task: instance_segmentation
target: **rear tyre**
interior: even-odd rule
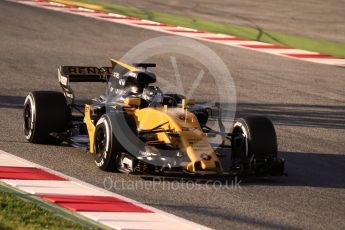
[[[251,116],[237,120],[233,126],[232,132],[234,136],[232,143],[233,156],[248,159],[255,155],[256,158],[277,157],[277,140],[276,133],[274,127],[272,123],[268,118],[261,116]]]
[[[59,92],[49,91],[32,91],[26,98],[24,104],[24,110],[23,114],[24,122],[24,132],[26,140],[32,143],[43,144],[57,144],[62,142],[49,134],[56,132],[57,133],[66,131],[68,128],[69,116],[69,112],[66,100],[63,94]]]

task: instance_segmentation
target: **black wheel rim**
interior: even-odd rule
[[[32,128],[32,118],[33,120],[32,115],[31,107],[28,103],[25,107],[24,112],[24,128],[25,134],[28,134]]]
[[[97,130],[96,134],[95,141],[96,153],[97,159],[102,159],[106,150],[106,133],[104,128],[103,127],[99,127]]]

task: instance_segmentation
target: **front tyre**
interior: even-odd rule
[[[117,159],[122,150],[122,148],[120,144],[114,134],[113,136],[111,121],[108,115],[103,115],[98,121],[96,125],[95,133],[94,138],[94,159],[97,166],[101,169],[105,171],[117,171]]]
[[[52,136],[51,137],[51,133],[57,133],[66,131],[68,127],[69,115],[67,103],[65,98],[63,94],[59,92],[49,91],[32,91],[26,98],[24,104],[24,109],[23,113],[24,123],[23,127],[26,140],[32,143],[43,144],[55,144],[61,142],[57,139]]]
[[[232,144],[233,146],[233,151],[235,154],[239,154],[247,158],[249,158],[253,156],[258,157],[268,157],[266,156],[277,157],[277,140],[276,133],[274,127],[272,123],[268,118],[261,116],[250,116],[248,117],[242,118],[236,121],[233,127],[234,140]]]
[[[275,130],[273,124],[268,118],[260,116],[251,116],[237,120],[233,126],[232,135],[232,143],[231,166],[230,171],[236,174],[245,174],[264,175],[268,174],[273,175],[282,175],[284,171],[284,164],[283,160],[277,158],[277,140]]]

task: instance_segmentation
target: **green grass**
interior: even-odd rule
[[[53,203],[44,200],[34,195],[29,194],[19,190],[0,181],[0,229],[44,229],[110,229],[109,227],[68,210]]]
[[[90,229],[72,221],[56,215],[30,202],[22,200],[18,198],[14,195],[10,193],[0,191],[0,229],[16,229],[20,230],[41,229]]]
[[[65,0],[51,0],[57,2],[69,3],[73,5],[78,5],[78,3],[82,3],[93,4],[101,7],[104,11],[126,15],[159,22],[164,23],[207,31],[217,33],[221,33],[236,36],[242,38],[259,41],[301,49],[313,51],[325,54],[333,55],[339,57],[345,58],[345,44],[322,40],[309,38],[300,36],[271,31],[261,31],[255,28],[242,26],[231,24],[186,17],[165,13],[151,11],[123,5],[106,3],[101,1],[93,0],[77,0],[73,1]]]

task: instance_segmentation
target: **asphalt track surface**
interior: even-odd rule
[[[240,1],[236,0],[192,0],[188,1],[180,0],[169,1],[151,0],[144,1],[138,0],[100,0],[103,2],[107,2],[134,6],[143,9],[153,11],[171,13],[178,15],[186,16],[198,19],[203,19],[240,25],[253,27],[265,31],[276,31],[308,37],[321,39],[344,43],[345,41],[345,0],[330,0],[326,1],[320,0],[302,0],[298,1],[272,0],[263,0],[259,1],[249,0],[244,0]]]
[[[82,17],[1,1],[0,6],[0,67],[1,71],[0,84],[0,149],[85,181],[104,188],[104,179],[123,182],[124,186],[118,185],[112,191],[201,224],[218,229],[244,228],[293,229],[345,229],[345,141],[345,72],[343,68],[305,62],[229,47],[208,43],[204,43],[221,57],[231,72],[236,86],[238,105],[238,115],[266,115],[272,119],[276,126],[279,144],[279,155],[286,158],[288,177],[283,177],[242,182],[239,189],[229,189],[225,186],[213,188],[190,190],[181,183],[169,190],[163,185],[137,190],[125,185],[141,184],[144,180],[139,177],[99,171],[96,167],[91,156],[80,150],[66,146],[33,145],[25,142],[22,130],[22,104],[26,95],[33,90],[60,90],[57,83],[56,68],[62,64],[87,65],[108,65],[108,57],[120,57],[137,44],[147,39],[163,35],[162,34]],[[176,61],[186,63],[181,70],[184,76],[195,76],[199,68],[188,65],[189,60],[181,55]],[[164,77],[169,78],[170,62],[160,57],[157,70],[165,73]],[[80,98],[90,98],[90,89],[77,86]],[[213,93],[211,89],[205,88],[203,94]],[[101,86],[93,90],[103,90]]]

